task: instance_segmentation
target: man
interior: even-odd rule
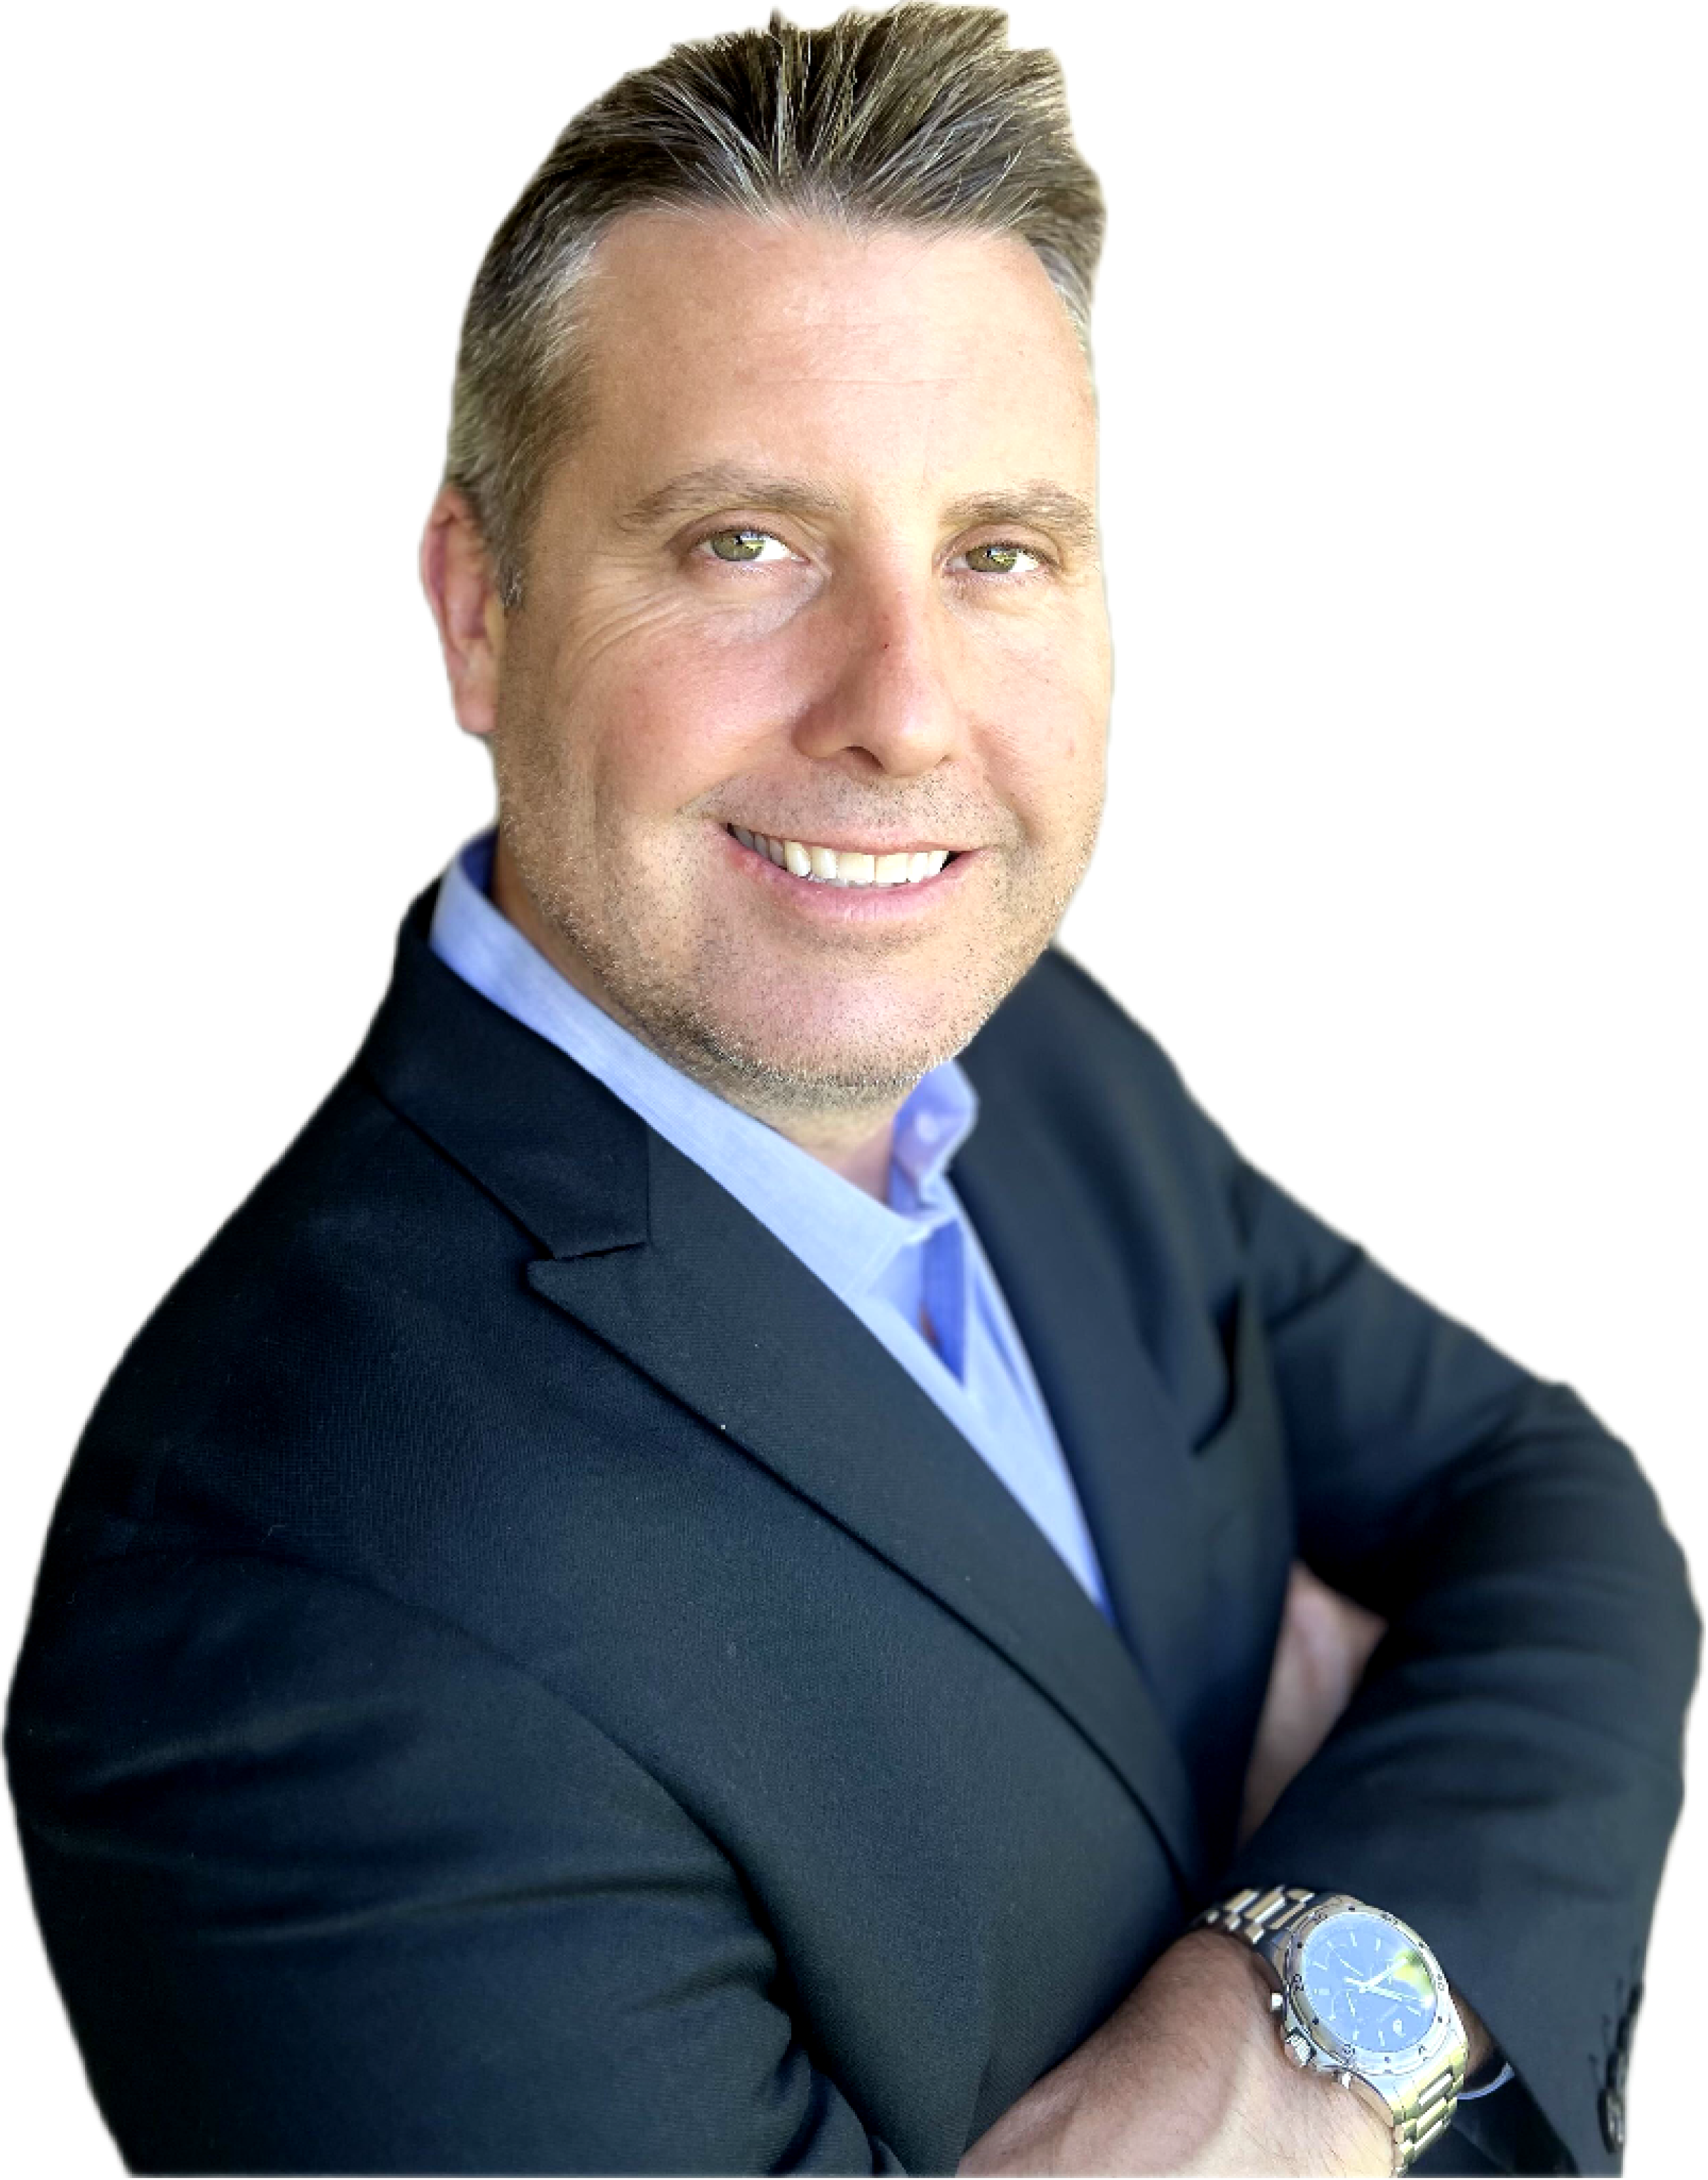
[[[1094,839],[1109,693],[1085,327],[1101,216],[1043,57],[1007,53],[989,13],[908,8],[681,51],[579,117],[493,244],[466,325],[449,469],[422,552],[460,722],[492,745],[500,819],[405,918],[394,985],[350,1074],[156,1316],[102,1397],[56,1519],[14,1701],[9,1753],[41,1921],[102,2107],[134,2165],[174,2170],[1386,2170],[1420,2146],[1437,2169],[1612,2169],[1645,1930],[1672,1818],[1697,1627],[1678,1557],[1632,1461],[1564,1389],[1541,1386],[1419,1302],[1242,1162],[1143,1034],[1049,943]],[[1260,1941],[1300,1909],[1349,1949],[1318,2009],[1356,2064],[1295,2066],[1278,2038]],[[1361,1610],[1388,1631],[1320,1753],[1283,1700],[1313,1625],[1356,1654]],[[1434,1953],[1371,1953],[1383,1915],[1401,1917]],[[1295,1552],[1352,1605],[1288,1582]]]

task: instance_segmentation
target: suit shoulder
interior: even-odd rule
[[[518,1232],[510,1215],[391,1108],[366,1077],[358,1062],[352,1065],[293,1140],[174,1283],[140,1331],[121,1368],[150,1348],[185,1340],[245,1341],[291,1318],[303,1283],[329,1283],[341,1294],[344,1316],[383,1308],[398,1290],[406,1264],[418,1260],[410,1243],[430,1234],[442,1240],[449,1223],[472,1239],[482,1227],[508,1236]]]
[[[1191,1097],[1177,1066],[1153,1033],[1132,1016],[1093,975],[1057,944],[1052,943],[962,1055],[983,1101],[1043,1101],[1055,1115],[1086,1118],[1093,1109],[1114,1108],[1126,1122],[1203,1137],[1205,1149],[1222,1140]]]
[[[202,1506],[252,1500],[267,1511],[326,1482],[325,1459],[351,1413],[388,1418],[401,1434],[482,1329],[463,1306],[463,1287],[498,1265],[501,1280],[533,1252],[513,1218],[389,1106],[355,1064],[152,1310],[113,1368],[82,1434],[56,1521],[56,1534],[75,1531],[81,1550],[122,1550],[187,1490]]]

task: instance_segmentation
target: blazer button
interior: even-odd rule
[[[1623,2150],[1625,2138],[1625,2110],[1623,2099],[1618,2089],[1610,2084],[1601,2091],[1599,2100],[1601,2127],[1604,2142],[1609,2152],[1617,2155]]]

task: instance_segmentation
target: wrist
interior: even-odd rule
[[[1419,1934],[1397,1915],[1346,1894],[1276,1885],[1244,1888],[1204,1910],[1193,1928],[1219,1933],[1261,1961],[1271,1988],[1269,2001],[1287,2056],[1301,2070],[1329,2077],[1387,2121],[1392,2172],[1404,2172],[1450,2126],[1465,2078],[1468,2039],[1444,1973]]]
[[[1205,2056],[1212,2069],[1223,2072],[1231,2093],[1204,2148],[1211,2161],[1195,2168],[1207,2172],[1272,2171],[1388,2176],[1393,2168],[1392,2122],[1389,2114],[1344,2089],[1335,2076],[1294,2063],[1278,2031],[1275,1978],[1256,1952],[1220,1932],[1206,1929],[1187,1932],[1173,1950],[1178,1955],[1193,1948],[1193,1973],[1206,2025]]]
[[[1276,2040],[1260,1964],[1223,1938],[1196,1931],[1171,1945],[1100,2029],[1034,2086],[968,2150],[958,2170],[964,2175],[1389,2174],[1391,2143],[1382,2123],[1327,2078],[1303,2074],[1289,2064]]]

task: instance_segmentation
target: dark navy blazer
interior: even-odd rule
[[[135,2168],[169,2172],[939,2172],[1095,2027],[1216,1887],[1259,1879],[1353,1891],[1415,1924],[1519,2072],[1480,2111],[1494,2169],[1606,2171],[1650,1913],[1680,1791],[1680,1736],[1699,1635],[1679,1555],[1633,1461],[1568,1389],[1539,1383],[1408,1291],[1239,1159],[1149,1038],[1059,950],[1047,952],[964,1055],[982,1112],[954,1175],[1034,1360],[1109,1579],[1112,1626],[983,1462],[869,1333],[760,1223],[581,1069],[464,985],[425,945],[429,895],[405,922],[394,980],[360,1055],[301,1136],[170,1294],[123,1360],[87,1428],[52,1527],[8,1725],[13,1786],[42,1929],[101,2107]],[[1241,1853],[1233,1830],[1289,1565],[1296,1552],[1391,1625],[1340,1728]],[[1440,2169],[1479,2164],[1456,2128]]]

